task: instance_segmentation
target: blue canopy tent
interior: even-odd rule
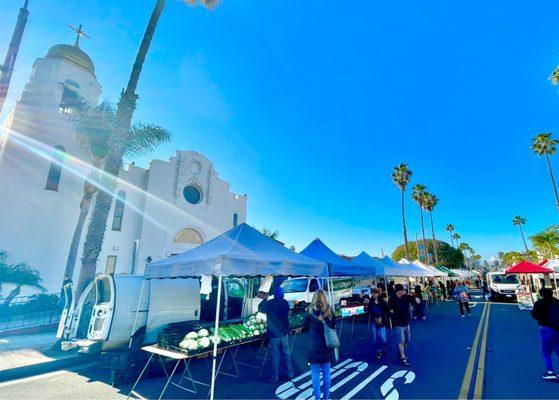
[[[351,263],[353,267],[359,268],[357,267],[365,268],[372,271],[372,275],[379,276],[384,276],[384,271],[386,266],[377,259],[374,258],[364,251],[362,251],[359,255],[352,259]]]
[[[328,276],[328,270],[325,262],[310,258],[292,251],[248,225],[244,223],[223,234],[187,252],[148,264],[144,274],[146,279],[199,277],[203,275],[226,276],[263,276],[267,275],[286,276]]]
[[[304,249],[299,253],[310,258],[324,262],[328,265],[329,276],[348,276],[373,275],[375,272],[366,266],[347,261],[338,255],[327,246],[318,238],[316,238]]]
[[[223,276],[264,276],[268,275],[285,276],[309,276],[328,277],[328,267],[326,263],[305,256],[292,251],[248,225],[244,223],[223,234],[187,252],[148,264],[144,273],[145,279],[190,278],[212,275],[218,278],[215,332],[219,330],[219,324],[221,303],[222,281]],[[213,350],[212,372],[210,394],[210,399],[214,398],[215,381],[216,377],[217,342],[215,340]]]

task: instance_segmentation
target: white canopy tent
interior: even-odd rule
[[[269,238],[247,224],[243,223],[227,232],[187,252],[162,260],[148,264],[144,274],[145,279],[161,279],[194,278],[212,275],[218,279],[216,314],[214,330],[218,331],[220,318],[222,283],[223,276],[307,276],[328,277],[328,268],[327,264],[289,250],[274,240]],[[217,341],[215,341],[213,347],[212,373],[210,389],[210,399],[214,399],[216,373],[217,347]]]
[[[387,276],[396,277],[424,277],[429,276],[428,272],[415,265],[411,263],[405,265],[397,263],[387,256],[386,256],[378,260],[385,266],[383,275]]]
[[[434,277],[446,277],[449,275],[448,274],[432,266],[425,264],[419,260],[416,260],[412,263],[422,268],[424,268],[432,272]]]

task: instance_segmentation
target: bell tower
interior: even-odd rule
[[[18,17],[5,59],[4,64],[0,66],[0,113],[1,113],[8,91],[17,56],[29,14],[28,7],[29,0],[25,0],[24,6],[19,11]]]

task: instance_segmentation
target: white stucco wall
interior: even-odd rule
[[[3,150],[0,155],[0,250],[8,250],[10,262],[26,261],[40,273],[47,291],[56,292],[60,289],[70,244],[79,213],[79,205],[82,197],[84,180],[90,173],[90,159],[86,151],[79,147],[72,119],[58,110],[62,94],[61,83],[69,79],[80,85],[80,94],[93,104],[97,104],[101,89],[95,77],[86,71],[63,60],[53,59],[37,59],[31,79],[5,125],[2,135]],[[110,211],[103,248],[98,261],[97,273],[105,272],[108,256],[117,256],[115,274],[142,273],[149,256],[155,260],[193,248],[195,243],[174,243],[175,235],[184,228],[191,228],[200,233],[204,242],[232,228],[234,213],[238,215],[238,224],[246,221],[247,196],[231,193],[229,184],[220,178],[212,163],[204,155],[191,151],[179,151],[168,161],[153,160],[147,170],[133,165],[120,171],[118,189],[127,193],[121,230],[112,230],[115,201]],[[53,149],[57,145],[63,145],[69,157],[65,158],[58,191],[45,190]],[[189,204],[182,195],[183,187],[193,183],[204,193],[200,204]],[[83,233],[73,278],[75,283],[79,275],[80,261],[90,216],[88,216]],[[139,244],[135,257],[135,241]]]
[[[69,117],[58,112],[62,91],[58,83],[69,78],[88,89],[86,98],[96,103],[100,88],[94,76],[62,60],[37,59],[32,76],[3,129],[2,133],[5,144],[0,161],[0,249],[8,251],[10,263],[24,261],[40,271],[44,286],[50,291],[60,286],[71,239],[79,212],[79,204],[83,191],[83,176],[89,173],[89,155],[79,148],[73,124]],[[55,146],[63,146],[68,156],[64,161],[58,191],[44,190],[51,163],[50,157]]]

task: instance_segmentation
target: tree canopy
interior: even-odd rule
[[[439,264],[451,268],[461,268],[464,263],[464,256],[462,252],[449,245],[449,244],[443,241],[438,240],[436,241],[438,254]],[[405,247],[403,243],[395,249],[391,256],[393,260],[398,261],[405,257]],[[410,243],[408,250],[409,259],[411,261],[418,259],[417,248],[413,243]],[[425,244],[429,253],[433,254],[433,249],[431,241]]]

